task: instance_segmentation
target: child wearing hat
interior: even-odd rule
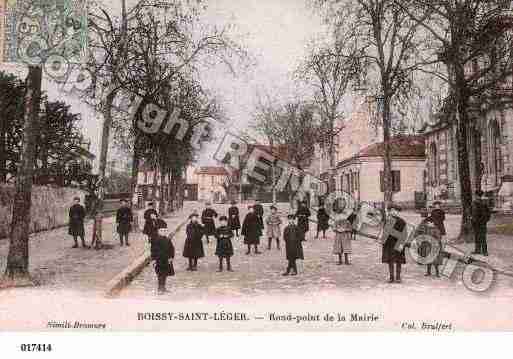
[[[154,266],[158,281],[158,294],[160,295],[167,292],[166,285],[167,276],[171,276],[175,275],[172,260],[175,255],[175,249],[168,231],[166,222],[160,220],[157,224],[156,231],[151,242],[151,259],[155,262]]]
[[[69,212],[69,223],[68,234],[72,236],[74,240],[74,244],[71,248],[78,248],[78,243],[77,238],[80,237],[83,248],[90,248],[85,242],[85,236],[84,221],[86,216],[86,212],[84,207],[80,203],[80,197],[73,197],[74,204],[70,207]]]
[[[304,259],[302,244],[302,238],[301,229],[299,229],[295,222],[295,215],[289,214],[287,217],[289,223],[284,230],[283,237],[285,242],[286,254],[286,258],[288,262],[287,270],[282,276],[294,275],[298,275],[296,260],[299,259]]]
[[[186,227],[186,239],[184,245],[183,252],[183,256],[188,259],[188,264],[187,271],[197,271],[198,258],[202,258],[205,256],[204,251],[202,240],[204,233],[203,226],[199,222],[199,215],[193,212],[189,217],[189,222]]]
[[[349,256],[352,252],[351,238],[352,228],[351,224],[349,220],[344,218],[339,218],[335,220],[335,224],[334,228],[335,236],[333,248],[333,254],[338,255],[338,265],[342,265],[342,254],[344,254],[345,265],[350,265]]]
[[[213,235],[214,237],[216,233],[216,230],[214,218],[217,218],[218,214],[215,210],[211,208],[211,203],[207,201],[205,210],[202,212],[201,219],[202,223],[204,227],[204,236],[205,234],[207,244],[209,244],[209,236]]]
[[[267,228],[268,244],[268,250],[271,250],[272,239],[276,240],[277,249],[280,250],[280,246],[279,239],[281,232],[280,226],[282,222],[279,215],[276,206],[270,206],[271,213],[266,219]]]
[[[236,201],[231,200],[231,206],[228,210],[228,225],[231,230],[234,231],[237,238],[239,237],[239,230],[241,227],[238,207],[236,205]]]
[[[220,224],[216,231],[217,244],[215,253],[219,259],[219,267],[218,272],[223,272],[223,259],[226,259],[227,271],[232,271],[230,259],[234,253],[233,246],[231,240],[233,233],[228,226],[228,218],[225,216],[221,216],[219,220]]]
[[[393,235],[388,235],[383,244],[382,251],[382,263],[388,264],[389,274],[389,283],[401,283],[401,273],[402,265],[406,263],[405,250],[398,251],[394,248],[399,239]],[[400,219],[398,212],[402,209],[393,203],[388,206],[388,217],[386,218],[386,222],[394,221],[394,230],[398,232],[404,232],[407,223],[401,218]],[[395,266],[395,272],[394,269],[394,264]]]

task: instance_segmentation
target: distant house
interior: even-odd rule
[[[187,189],[193,191],[195,186],[197,193],[197,200],[205,202],[208,201],[216,203],[224,202],[227,197],[226,189],[224,187],[228,180],[229,173],[224,167],[218,166],[205,166],[196,168],[192,167],[188,168],[187,185]],[[189,193],[186,193],[186,198],[194,200]]]
[[[338,163],[336,171],[336,189],[350,193],[355,200],[377,204],[382,203],[384,195],[383,177],[383,164],[384,144],[380,142],[368,146],[352,156]],[[426,156],[424,138],[420,136],[398,136],[392,138],[390,144],[392,161],[393,193],[393,201],[407,208],[415,208],[415,193],[425,193],[425,181],[424,177]]]

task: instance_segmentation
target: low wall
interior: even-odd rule
[[[46,186],[33,186],[32,199],[30,231],[32,233],[54,228],[68,224],[68,210],[72,203],[73,198],[77,196],[81,198],[81,203],[84,203],[85,192],[74,188],[57,188]],[[8,236],[12,217],[12,208],[15,191],[14,186],[0,184],[0,238],[4,238]]]

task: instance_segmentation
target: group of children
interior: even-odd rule
[[[183,256],[188,259],[187,271],[198,271],[198,259],[205,257],[202,239],[206,237],[207,245],[212,235],[217,241],[215,254],[219,259],[218,272],[222,272],[226,262],[226,270],[232,272],[231,258],[234,254],[232,238],[239,238],[239,229],[247,248],[246,255],[250,255],[252,246],[255,254],[261,254],[258,250],[260,238],[264,232],[263,208],[259,202],[248,207],[249,211],[241,224],[237,204],[234,201],[228,211],[228,216],[223,215],[218,218],[219,226],[214,225],[218,214],[208,202],[201,216],[201,224],[199,215],[195,210],[189,217],[189,221],[186,227],[186,238],[183,250]],[[150,206],[145,215],[146,222],[144,231],[152,242],[152,259],[156,261],[155,268],[159,281],[159,293],[165,292],[165,277],[175,274],[170,259],[174,258],[174,248],[170,238],[166,237],[166,223],[158,217],[157,212]],[[286,258],[288,262],[284,276],[298,274],[296,261],[304,258],[302,241],[306,241],[306,235],[310,213],[305,204],[301,204],[296,213],[287,215],[288,224],[283,231]],[[354,236],[353,223],[356,218],[355,212],[348,215],[336,215],[332,229],[335,234],[332,253],[338,256],[338,265],[350,265],[350,258]],[[401,283],[401,266],[406,263],[404,251],[395,250],[396,237],[390,236],[384,242],[382,250],[382,262],[389,265],[390,283]],[[417,229],[423,231],[439,239],[445,234],[444,221],[445,215],[438,202],[431,214]],[[276,247],[279,251],[282,221],[276,207],[271,205],[269,216],[264,220],[267,226],[268,250],[272,249],[272,243],[276,241]],[[391,204],[388,208],[388,215],[395,218],[394,230],[401,231],[406,224],[398,215],[399,207]],[[317,213],[322,219],[318,220],[317,237],[322,230],[325,239],[325,232],[329,225],[326,210],[321,207]],[[433,266],[438,277],[441,255],[434,262],[428,265],[426,275],[430,275]],[[425,257],[429,250],[426,246],[420,248],[420,255]]]

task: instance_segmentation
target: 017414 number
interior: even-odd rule
[[[51,352],[52,350],[52,345],[50,344],[21,344],[19,349],[23,352]]]

